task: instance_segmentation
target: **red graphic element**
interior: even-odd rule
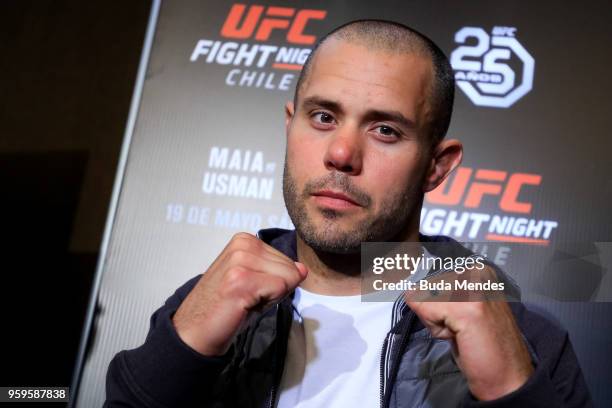
[[[495,170],[477,169],[471,182],[471,177],[474,172],[472,168],[460,167],[451,181],[447,179],[437,188],[426,195],[426,199],[429,203],[447,205],[460,205],[464,196],[463,206],[467,208],[479,208],[484,196],[501,196],[499,202],[499,208],[506,212],[529,214],[532,209],[532,203],[519,201],[519,196],[524,185],[540,185],[542,177],[536,174],[522,173],[512,173],[508,178],[508,172]]]
[[[549,244],[549,240],[545,239],[540,239],[523,237],[519,237],[508,235],[504,235],[488,233],[485,237],[486,240],[495,241],[509,242],[522,243],[536,245],[541,245],[545,246]]]
[[[264,18],[261,23],[259,28],[256,34],[255,38],[260,41],[266,41],[270,37],[272,30],[277,29],[288,29],[290,21],[286,19],[268,18]],[[269,7],[267,11],[266,15],[270,16],[279,17],[292,17],[295,11],[295,10],[291,8],[281,7]]]
[[[254,5],[249,6],[242,4],[234,4],[231,9],[221,29],[221,35],[226,38],[245,39],[253,37],[259,41],[267,41],[273,30],[283,30],[287,31],[286,39],[288,43],[299,44],[313,44],[317,38],[313,35],[309,35],[304,33],[306,26],[310,20],[323,20],[326,16],[328,11],[310,9],[296,10],[295,8],[281,7]],[[260,20],[265,8],[265,16]]]
[[[322,20],[326,17],[327,11],[323,10],[305,9],[299,11],[294,20],[290,30],[289,31],[287,37],[288,42],[296,44],[314,44],[316,37],[313,35],[304,34],[304,30],[309,20],[313,19]]]
[[[302,65],[298,64],[275,63],[274,63],[272,66],[272,68],[289,70],[296,70],[298,71],[302,69]]]
[[[439,186],[434,190],[430,192],[426,195],[427,201],[436,204],[455,205],[459,204],[469,181],[472,171],[471,169],[461,167],[457,169],[451,186],[447,189],[448,182],[448,178]],[[448,189],[447,193],[443,192]]]
[[[499,184],[484,183],[478,182],[473,182],[472,185],[464,202],[464,206],[468,208],[479,208],[483,195],[499,195],[503,187]],[[494,181],[501,182],[505,180],[507,172],[488,170],[477,170],[475,178],[478,180],[489,181]]]
[[[530,213],[532,208],[531,203],[523,203],[518,201],[518,197],[522,186],[526,184],[533,185],[539,185],[541,182],[541,175],[517,173],[511,176],[506,187],[504,194],[501,199],[500,203],[500,207],[503,211],[522,213]]]

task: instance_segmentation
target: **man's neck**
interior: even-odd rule
[[[361,293],[361,255],[359,252],[347,254],[325,253],[317,252],[303,241],[298,234],[297,237],[297,250],[298,260],[306,266],[309,272],[307,278],[299,285],[304,289],[314,293],[335,296],[344,296],[357,295]],[[419,233],[417,228],[407,234],[402,234],[403,236],[396,241],[411,242],[419,242]]]

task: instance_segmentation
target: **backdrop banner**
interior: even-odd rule
[[[73,405],[81,407],[102,406],[105,393],[105,375],[110,360],[118,351],[139,346],[144,340],[151,314],[183,283],[206,270],[234,233],[270,227],[293,228],[284,206],[281,188],[285,146],[284,103],[292,98],[299,71],[317,39],[340,24],[359,18],[384,18],[404,23],[430,36],[449,56],[457,79],[454,114],[448,136],[463,141],[466,155],[460,168],[437,189],[427,195],[421,215],[421,233],[446,235],[470,244],[473,251],[485,253],[512,276],[530,286],[529,306],[555,317],[568,330],[597,406],[612,406],[612,353],[612,306],[601,293],[612,294],[611,257],[612,216],[609,210],[612,197],[610,155],[612,140],[607,134],[610,111],[610,7],[603,1],[567,5],[552,1],[363,1],[262,1],[243,3],[187,0],[155,2],[129,124],[95,285],[89,324],[85,331]],[[534,257],[537,248],[545,248],[549,258]],[[561,277],[563,284],[547,285]]]

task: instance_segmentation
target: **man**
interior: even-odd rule
[[[436,407],[458,406],[475,407],[577,407],[590,406],[590,398],[566,333],[516,302],[420,302],[401,297],[395,302],[361,302],[360,244],[373,241],[446,242],[452,253],[460,246],[450,239],[419,236],[419,219],[424,193],[435,189],[461,161],[462,147],[459,141],[443,139],[450,121],[454,91],[453,73],[445,56],[431,40],[401,24],[366,19],[344,25],[322,38],[302,70],[293,101],[285,104],[287,143],[284,179],[284,199],[296,231],[262,230],[257,237],[244,233],[235,235],[206,272],[184,285],[152,316],[150,333],[142,347],[119,353],[109,365],[106,406],[323,407],[333,406]]]

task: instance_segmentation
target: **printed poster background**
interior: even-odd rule
[[[521,218],[542,222],[531,238],[514,234],[517,240],[528,238],[549,248],[562,247],[568,242],[578,242],[586,255],[596,254],[610,242],[612,219],[609,211],[612,194],[609,154],[612,144],[608,131],[610,81],[608,72],[612,60],[609,51],[612,30],[608,23],[609,5],[593,1],[570,7],[557,2],[409,1],[350,2],[284,1],[245,3],[245,13],[260,5],[261,15],[253,32],[240,39],[222,36],[222,28],[234,3],[229,1],[209,2],[188,0],[161,2],[137,112],[128,153],[105,256],[100,265],[100,286],[96,301],[96,310],[82,370],[76,407],[102,406],[107,365],[116,352],[142,344],[152,312],[186,280],[204,271],[235,232],[271,227],[292,228],[283,204],[281,182],[285,143],[283,105],[291,97],[298,71],[286,66],[273,65],[274,53],[259,67],[259,53],[250,66],[219,60],[206,62],[214,42],[296,48],[294,57],[313,44],[288,42],[288,29],[273,29],[269,37],[259,31],[265,18],[276,18],[294,24],[301,10],[318,10],[307,22],[300,34],[318,37],[340,24],[358,18],[385,18],[405,23],[430,36],[449,56],[462,45],[455,41],[455,34],[464,27],[480,28],[492,39],[494,32],[516,40],[534,60],[532,88],[507,108],[478,106],[458,87],[449,137],[462,139],[466,152],[462,168],[470,181],[456,204],[439,198],[425,202],[426,211],[437,210],[440,218],[455,210],[455,220],[466,214]],[[597,287],[610,287],[612,277],[607,269],[587,263],[570,272],[595,287],[573,302],[555,292],[537,304],[561,320],[569,332],[597,406],[609,406],[612,402],[610,387],[612,332],[609,303],[586,303],[597,296]],[[421,227],[424,233],[444,232],[458,239],[481,242],[489,241],[485,223],[470,237],[471,217],[463,230],[429,220]],[[519,206],[501,208],[502,197],[515,174],[531,176],[531,184],[522,184],[514,202],[530,204],[528,210]],[[518,268],[538,278],[540,272],[517,249],[510,258],[508,269]],[[525,79],[524,62],[513,52],[504,62],[515,75],[516,86]],[[469,190],[479,183],[499,185],[499,192],[468,200]],[[210,40],[208,52],[190,60],[200,40]],[[274,6],[294,9],[290,17],[274,16]],[[471,48],[481,45],[472,37],[462,44]],[[235,184],[231,192],[222,185],[233,177]],[[483,61],[484,55],[465,60]],[[496,47],[486,44],[483,53]]]

